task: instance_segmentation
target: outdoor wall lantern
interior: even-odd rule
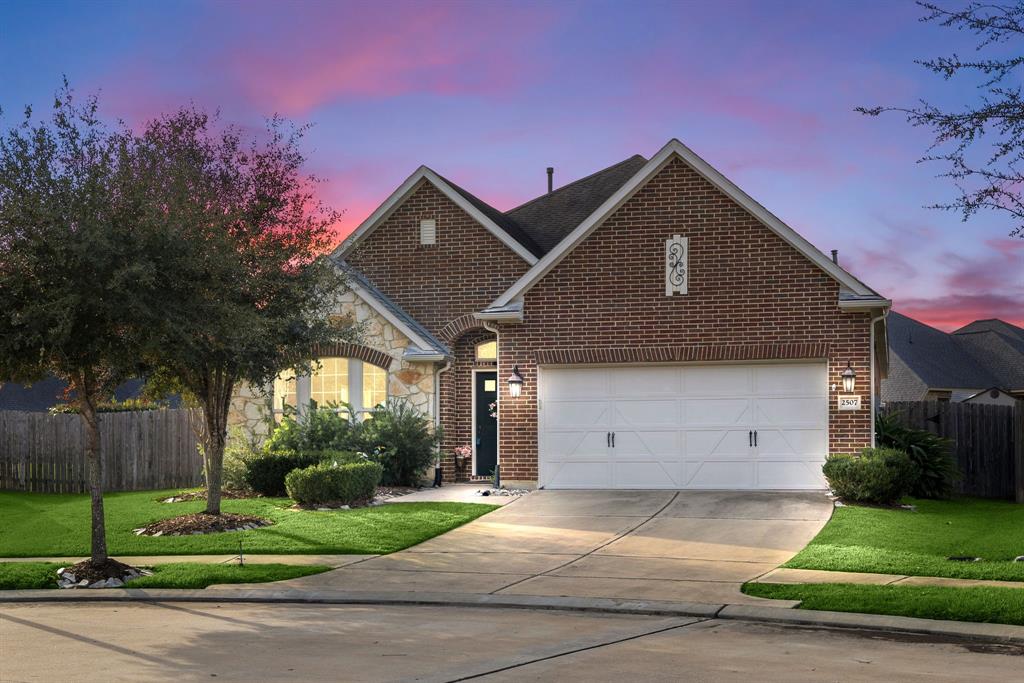
[[[847,367],[841,374],[844,392],[849,393],[853,392],[855,385],[856,374],[851,365],[849,360]]]
[[[518,365],[514,365],[511,376],[507,379],[508,385],[509,393],[512,398],[516,398],[520,396],[524,380],[518,369]]]

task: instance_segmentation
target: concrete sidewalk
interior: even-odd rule
[[[759,583],[786,584],[837,584],[929,586],[966,588],[975,587],[994,587],[1024,589],[1024,581],[1009,581],[919,576],[801,569],[778,568],[753,580]]]

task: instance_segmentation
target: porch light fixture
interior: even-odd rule
[[[841,374],[844,392],[849,393],[853,392],[855,384],[856,374],[851,365],[849,360],[847,367]]]
[[[518,369],[518,365],[514,365],[512,372],[507,381],[508,385],[509,393],[512,398],[516,398],[520,396],[524,380]]]

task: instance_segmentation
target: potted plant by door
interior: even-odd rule
[[[465,472],[465,470],[472,458],[472,447],[468,445],[465,445],[454,448],[454,458],[456,471],[461,474]]]

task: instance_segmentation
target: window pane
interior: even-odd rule
[[[348,372],[348,358],[319,358],[321,367],[311,375],[311,398],[320,407],[325,407],[331,404],[347,403],[349,399]]]
[[[385,403],[387,398],[387,371],[378,367],[363,362],[363,385],[362,389],[363,403],[363,408],[368,411],[381,404]]]
[[[496,340],[491,340],[493,341],[484,342],[476,346],[476,358],[479,360],[496,360],[497,356],[497,344]]]
[[[285,406],[292,408],[296,408],[296,378],[294,370],[289,369],[282,372],[275,378],[273,386],[273,408],[275,412],[282,412]]]

